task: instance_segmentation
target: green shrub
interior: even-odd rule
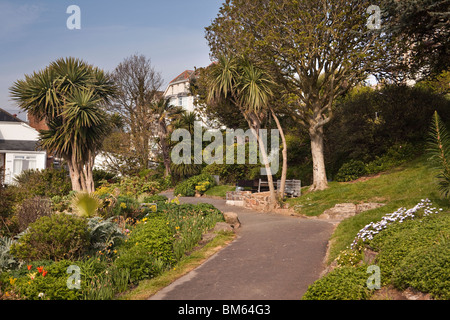
[[[48,217],[41,217],[35,222],[29,225],[29,229],[11,248],[11,253],[15,256],[26,261],[45,259],[56,261],[64,259],[75,259],[80,258],[89,245],[89,234],[86,220],[72,215],[62,214],[55,214]]]
[[[411,287],[422,292],[431,293],[434,298],[448,300],[450,299],[450,242],[448,238],[443,242],[430,247],[426,247],[413,251],[402,260],[393,272],[393,282],[395,286],[401,289],[405,289]]]
[[[16,193],[11,190],[15,188],[8,187],[4,187],[0,181],[0,218],[3,222],[0,226],[0,236],[7,236],[5,235],[12,236],[17,230],[13,230],[19,227],[16,222],[15,224],[14,228],[12,218],[16,210],[15,201],[16,203]],[[0,174],[0,180],[1,178],[2,174]]]
[[[18,291],[22,299],[35,300],[43,299],[48,300],[79,300],[82,298],[82,294],[81,290],[70,290],[67,285],[67,280],[69,276],[66,269],[71,265],[75,265],[78,263],[66,260],[62,260],[44,267],[44,270],[48,272],[45,275],[36,271],[36,266],[42,266],[38,264],[33,264],[32,269],[24,276],[18,278],[15,284]],[[30,276],[34,273],[34,277]]]
[[[141,222],[135,227],[130,236],[125,247],[129,248],[136,246],[140,246],[144,248],[155,257],[160,259],[166,263],[169,264],[173,262],[173,257],[172,246],[174,237],[168,225],[168,221],[163,217],[154,217]]]
[[[129,273],[130,281],[134,283],[141,280],[154,277],[158,275],[163,271],[166,266],[162,260],[155,257],[143,246],[135,246],[125,250],[121,250],[120,255],[115,262],[116,267],[120,270],[125,270]]]
[[[160,273],[167,266],[174,262],[173,249],[174,236],[169,227],[166,219],[159,215],[151,218],[145,218],[136,225],[126,243],[120,248],[118,257],[115,262],[116,266],[127,270],[130,272],[131,281],[135,281],[152,277]]]
[[[68,194],[72,189],[72,187],[68,172],[64,169],[47,168],[43,170],[28,170],[24,171],[14,179],[17,181],[19,197],[22,199],[32,198],[36,196],[48,197],[51,198],[55,196],[63,196]]]
[[[366,300],[370,295],[370,291],[367,287],[367,279],[371,275],[367,273],[367,266],[353,267],[346,266],[335,269],[323,277],[312,284],[307,290],[301,300]]]
[[[123,195],[119,195],[116,200],[115,204],[112,210],[112,215],[115,216],[121,216],[126,218],[129,217],[136,217],[140,212],[140,205],[136,199],[135,198]]]
[[[406,220],[402,223],[393,224],[378,234],[369,242],[369,246],[379,253],[377,256],[377,262],[381,268],[382,276],[382,283],[391,283],[393,273],[402,263],[409,256],[413,259],[421,259],[418,255],[422,249],[428,248],[441,241],[442,235],[450,234],[450,214],[441,214],[425,217],[421,219]]]
[[[143,203],[166,203],[164,202],[168,201],[168,197],[163,195],[151,195],[153,196],[148,196],[143,199]]]
[[[94,184],[95,188],[99,187],[101,184],[106,182],[109,183],[114,183],[118,180],[117,176],[113,173],[100,169],[94,168],[92,174],[93,172],[93,176]]]
[[[412,159],[417,155],[417,151],[410,143],[404,143],[395,145],[389,148],[386,153],[381,156],[377,156],[374,160],[369,162],[366,166],[366,170],[368,174],[373,174],[385,171],[402,164],[408,160]]]
[[[364,162],[356,160],[350,160],[350,161],[344,164],[339,170],[337,175],[336,176],[336,181],[342,182],[346,182],[355,180],[364,175],[367,173],[366,168]]]
[[[183,196],[190,197],[195,195],[196,190],[195,188],[201,183],[208,181],[209,183],[205,191],[215,185],[215,181],[213,177],[209,174],[199,174],[201,175],[194,176],[180,183],[175,187],[174,191],[174,195],[179,195]]]

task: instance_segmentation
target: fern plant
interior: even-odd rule
[[[443,197],[448,198],[450,195],[450,137],[446,128],[443,122],[436,111],[435,112],[432,118],[432,122],[430,127],[428,147],[428,151],[430,155],[429,161],[439,170],[439,172],[436,177],[438,180],[438,187],[440,192]]]

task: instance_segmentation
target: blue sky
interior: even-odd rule
[[[135,53],[142,54],[151,59],[152,65],[161,73],[166,84],[186,69],[209,65],[209,50],[204,35],[204,30],[218,14],[222,0],[168,0],[164,1],[142,0],[29,0],[0,0],[0,107],[12,113],[19,113],[18,109],[9,97],[9,87],[18,79],[22,79],[25,75],[44,68],[57,58],[71,56],[80,58],[107,71],[111,71],[125,58]],[[70,15],[65,12],[70,5],[78,5],[81,10],[81,30],[69,30],[65,24]],[[18,114],[24,120],[25,114]]]

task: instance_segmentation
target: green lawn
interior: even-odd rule
[[[236,188],[236,186],[226,185],[217,185],[219,186],[215,186],[206,191],[205,194],[207,196],[215,196],[225,198],[228,191],[234,191]]]
[[[422,157],[391,170],[378,176],[365,181],[344,183],[331,182],[327,190],[309,193],[306,187],[301,197],[286,201],[299,213],[311,216],[318,216],[325,210],[330,208],[339,203],[383,202],[386,206],[362,213],[354,217],[342,221],[336,229],[331,239],[329,262],[336,258],[339,252],[347,247],[352,241],[360,229],[372,221],[379,221],[383,215],[394,211],[401,207],[411,208],[417,204],[421,199],[428,198],[437,206],[446,209],[450,208],[448,200],[441,199],[437,189],[435,176],[436,171],[428,166],[426,157]]]

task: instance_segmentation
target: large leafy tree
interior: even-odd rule
[[[415,77],[438,76],[441,72],[450,70],[450,0],[383,0],[380,6],[385,14],[383,18],[383,31],[393,37],[401,39],[398,43],[397,51],[398,55],[398,66],[400,71],[410,77]]]
[[[210,45],[212,56],[216,57],[224,52],[231,52],[238,55],[248,55],[251,59],[264,65],[273,75],[277,83],[282,84],[285,95],[289,97],[291,114],[299,125],[308,130],[311,141],[311,149],[313,161],[313,183],[310,190],[318,190],[327,188],[327,178],[324,161],[324,127],[333,117],[333,101],[356,84],[364,80],[371,74],[383,67],[390,61],[390,39],[378,30],[366,27],[370,16],[368,8],[373,2],[357,0],[348,1],[344,0],[264,0],[260,1],[242,0],[226,1],[221,8],[218,16],[206,30],[206,37]]]
[[[53,62],[46,68],[31,75],[25,75],[25,79],[16,81],[10,89],[12,98],[18,103],[19,107],[41,120],[45,120],[49,128],[40,132],[40,144],[51,153],[62,157],[68,164],[73,190],[94,192],[94,184],[92,171],[95,157],[105,137],[111,128],[107,115],[102,108],[115,93],[115,86],[109,77],[101,70],[75,58],[62,58]]]

